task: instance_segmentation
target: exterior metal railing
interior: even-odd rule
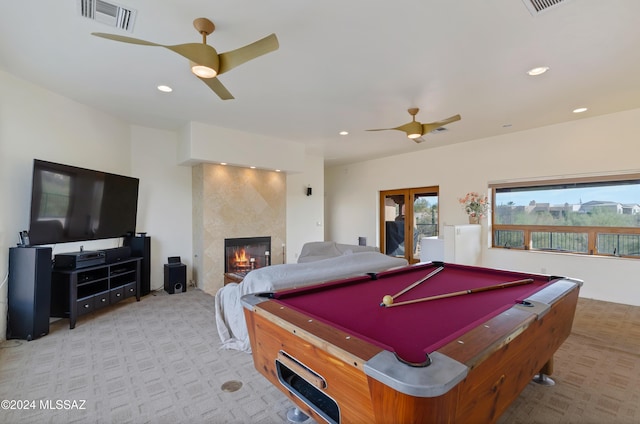
[[[530,231],[530,250],[543,250],[582,253],[589,253],[587,233],[575,232],[535,231]],[[640,257],[640,234],[597,233],[596,250],[593,254],[631,257]],[[506,248],[525,249],[525,230],[493,230],[494,246]]]

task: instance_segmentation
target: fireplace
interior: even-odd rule
[[[225,245],[225,273],[245,273],[255,269],[270,265],[271,236],[265,237],[256,237],[234,238],[225,239],[224,243]]]

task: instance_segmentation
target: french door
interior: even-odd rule
[[[420,262],[420,238],[425,237],[438,236],[438,187],[421,187],[380,191],[380,241],[381,251],[385,254],[396,257],[404,257],[410,263]]]

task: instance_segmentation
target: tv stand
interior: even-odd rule
[[[70,329],[74,329],[78,317],[128,298],[135,296],[138,302],[140,298],[140,292],[141,258],[130,258],[113,263],[93,266],[71,270],[54,269],[52,273],[51,302],[51,317],[69,318]]]

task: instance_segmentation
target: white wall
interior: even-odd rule
[[[305,149],[304,144],[288,140],[280,139],[263,135],[225,128],[197,122],[190,122],[179,131],[179,154],[178,159],[180,164],[195,164],[203,162],[218,163],[227,163],[228,165],[248,167],[253,166],[259,169],[272,170],[278,169],[284,172],[303,172]]]
[[[167,256],[180,255],[189,266],[191,257],[191,168],[177,166],[177,137],[175,133],[132,126],[121,120],[38,87],[0,71],[0,203],[0,340],[4,339],[6,331],[8,248],[16,244],[18,231],[28,228],[29,222],[32,162],[36,158],[140,178],[137,231],[146,231],[152,239],[151,289],[163,288],[163,267]],[[115,247],[121,244],[121,238],[78,243],[66,243],[53,246],[53,254],[78,250],[81,244],[88,250]]]
[[[146,232],[152,241],[151,289],[163,289],[163,266],[168,256],[180,256],[188,268],[188,279],[192,274],[192,235],[191,167],[178,165],[178,133],[130,125],[126,122],[33,85],[0,70],[0,197],[0,340],[4,339],[6,332],[8,249],[18,241],[18,232],[29,227],[32,162],[36,158],[140,178],[137,231]],[[295,261],[304,242],[324,239],[323,161],[321,157],[304,155],[304,172],[287,175],[287,227],[287,253],[289,262]],[[77,251],[82,244],[87,250],[115,247],[121,243],[120,238],[89,242],[53,245],[54,253]],[[303,190],[309,183],[313,188],[313,196],[307,197]]]
[[[6,331],[8,248],[16,244],[18,231],[29,228],[30,200],[33,159],[36,158],[126,175],[130,174],[131,160],[129,145],[129,124],[100,112],[88,108],[56,94],[39,88],[0,71],[0,86],[2,94],[0,98],[0,168],[2,184],[0,214],[0,273],[2,277],[0,292],[0,339],[4,338]],[[80,242],[53,246],[53,253],[78,250]],[[117,242],[111,240],[98,242],[82,243],[89,251],[97,246],[115,247]]]
[[[183,263],[187,265],[187,281],[191,281],[193,260],[192,243],[192,204],[191,179],[192,171],[190,166],[179,166],[177,156],[178,137],[176,132],[160,130],[137,126],[132,126],[131,136],[132,144],[131,155],[133,159],[131,175],[140,178],[140,188],[137,227],[137,231],[146,232],[151,241],[151,290],[164,290],[164,266],[169,256],[180,256]]]
[[[378,192],[382,190],[411,187],[436,185],[440,187],[439,205],[441,231],[444,224],[465,224],[467,219],[457,200],[469,191],[486,191],[490,182],[562,177],[566,176],[607,174],[640,170],[640,144],[637,140],[640,133],[640,109],[615,114],[583,119],[557,125],[433,149],[420,150],[414,153],[330,168],[325,171],[327,239],[347,242],[359,235],[371,237],[379,242],[378,225]],[[483,265],[532,272],[546,272],[583,279],[585,283],[581,296],[640,306],[640,260],[572,255],[547,254],[490,248],[483,246]],[[487,224],[485,220],[484,240],[487,236]]]
[[[304,173],[288,173],[286,182],[287,190],[286,223],[286,241],[285,251],[287,263],[296,263],[304,243],[312,241],[324,241],[325,224],[324,219],[324,162],[322,157],[310,155],[305,155]],[[312,189],[312,196],[306,196],[306,190],[309,185]],[[272,250],[280,247],[272,246]]]

